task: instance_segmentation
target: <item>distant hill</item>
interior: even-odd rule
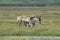
[[[27,4],[27,3],[31,4],[38,3],[36,4],[41,3],[60,3],[60,0],[0,0],[0,4]]]
[[[33,5],[39,5],[37,6],[42,5],[42,6],[45,5],[60,5],[60,0],[0,0],[0,7],[2,4],[2,6],[6,4],[7,5],[12,5],[10,4],[14,5],[18,5],[16,4],[21,5],[30,5],[28,6]]]

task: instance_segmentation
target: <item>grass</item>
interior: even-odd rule
[[[60,36],[60,17],[59,19],[60,15],[60,11],[23,11],[19,10],[21,11],[15,10],[16,11],[12,10],[0,10],[0,17],[1,15],[0,20],[0,36],[5,36],[6,35],[11,36],[9,35],[13,36],[15,35],[18,36]],[[25,27],[24,25],[22,26],[18,26],[16,23],[16,16],[20,16],[21,15],[27,15],[31,16],[36,15],[41,15],[42,17],[42,24],[36,23],[37,24],[33,27]],[[9,17],[4,17],[7,16]],[[52,18],[52,16],[53,16],[53,17]]]
[[[8,37],[0,37],[1,40],[60,40],[60,38],[25,38],[21,37],[23,38],[17,37],[12,37],[6,36]]]

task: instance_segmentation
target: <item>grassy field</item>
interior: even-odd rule
[[[10,36],[4,37],[6,36],[2,37],[0,37],[0,40],[60,40],[60,38],[26,38],[20,37],[14,36],[16,37],[12,36],[14,37]]]
[[[53,11],[50,10],[48,11],[48,9],[51,7],[48,7],[47,11],[46,10],[42,10],[42,9],[45,9],[40,7],[42,11],[39,10],[37,12],[36,10],[35,11],[32,9],[33,11],[30,10],[30,11],[24,10],[24,9],[23,10],[18,10],[18,9],[17,10],[4,10],[4,9],[3,10],[0,10],[0,36],[8,35],[8,36],[13,36],[16,35],[16,36],[60,36],[60,10],[58,9],[58,11],[55,11],[53,7]],[[33,15],[41,15],[42,16],[42,24],[36,23],[36,25],[34,27],[27,27],[23,25],[23,26],[19,26],[16,24],[16,16],[20,16],[20,15],[28,15],[28,16],[33,16]],[[29,7],[26,7],[26,8],[29,8]],[[31,7],[34,8],[34,7]],[[1,7],[0,7],[1,8]],[[7,8],[7,7],[6,8]],[[10,7],[9,7],[10,8]],[[37,7],[38,8],[38,7]],[[24,11],[23,10],[24,10]]]
[[[43,38],[45,39],[41,38],[2,38],[2,40],[60,40],[60,39],[55,39],[45,38],[47,39]]]

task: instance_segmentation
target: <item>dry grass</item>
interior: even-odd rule
[[[60,38],[25,38],[21,37],[23,38],[17,37],[16,36],[14,37],[10,36],[12,37],[6,36],[8,37],[0,37],[0,40],[60,40]]]

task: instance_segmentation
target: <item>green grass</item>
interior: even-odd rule
[[[16,10],[14,11],[15,10],[10,11],[4,10],[0,10],[0,16],[3,16],[1,17],[0,18],[0,36],[8,35],[8,36],[12,35],[12,36],[16,35],[17,36],[60,36],[60,17],[59,19],[60,15],[59,16],[60,12],[60,11],[43,11],[45,12],[41,11],[23,11],[19,10],[21,11]],[[18,26],[16,23],[16,16],[20,16],[21,15],[27,15],[31,16],[36,15],[41,15],[42,17],[42,24],[36,23],[37,24],[33,27],[27,27],[23,25],[24,26]],[[49,16],[50,15],[51,16],[52,15],[54,17],[45,17],[46,15]],[[9,17],[3,18],[5,16],[12,16],[14,17]]]

